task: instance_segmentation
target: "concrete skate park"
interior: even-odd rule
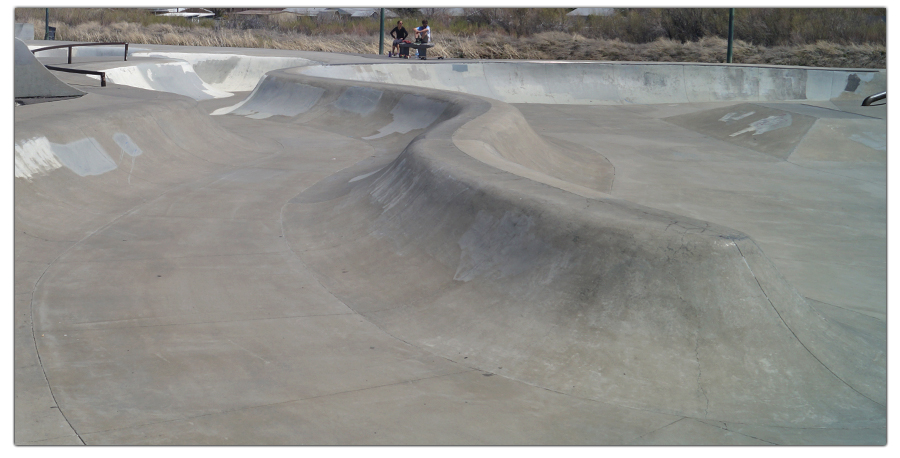
[[[65,50],[28,51],[60,42],[15,41],[15,443],[21,445],[179,444],[440,445],[882,445],[887,442],[886,309],[886,102],[862,106],[863,99],[886,89],[885,70],[675,63],[426,60],[279,50],[130,45],[126,61],[122,45],[75,47],[70,65]],[[48,70],[47,65],[105,73],[105,87],[97,76]]]

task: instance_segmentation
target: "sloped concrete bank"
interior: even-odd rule
[[[260,50],[217,48],[205,48],[208,52],[180,52],[181,46],[138,45],[129,46],[126,60],[123,45],[72,47],[72,58],[79,68],[105,71],[108,82],[140,88],[180,94],[199,100],[214,98],[230,97],[232,92],[251,91],[267,71],[317,64],[311,59],[294,56],[253,55]],[[66,62],[69,50],[65,48],[40,51],[38,57],[49,63],[61,64]],[[27,49],[37,49],[46,45],[30,44]],[[55,42],[55,44],[70,44],[78,42]]]
[[[66,102],[37,106],[30,112],[17,114],[15,136],[17,223],[31,224],[43,231],[70,231],[82,224],[75,223],[108,211],[115,213],[145,198],[147,193],[180,184],[198,174],[248,160],[248,155],[274,148],[274,143],[264,140],[253,143],[230,133],[216,124],[190,100],[161,93],[146,92],[148,99],[121,98],[89,93],[81,104]]]
[[[143,236],[133,229],[120,236],[114,226],[175,190],[182,192],[207,184],[210,178],[239,164],[272,155],[278,144],[261,138],[252,143],[219,127],[191,100],[163,93],[109,88],[101,94],[90,93],[76,100],[30,105],[16,110],[15,149],[15,241],[16,443],[47,440],[60,444],[81,444],[81,434],[95,429],[98,419],[117,414],[127,399],[152,390],[159,382],[134,383],[124,397],[114,387],[127,385],[123,359],[116,359],[116,349],[98,356],[94,351],[103,346],[96,337],[82,334],[75,338],[76,329],[86,321],[103,321],[110,318],[139,319],[156,313],[139,270],[103,262],[78,263],[78,248],[92,255],[141,259],[133,250]],[[157,231],[150,239],[178,246],[183,243],[166,231]],[[84,342],[93,353],[85,358],[72,342]],[[161,260],[148,260],[144,265],[161,266]],[[105,365],[103,377],[94,372],[98,365]],[[136,414],[151,415],[151,408]]]
[[[498,102],[429,90],[296,77],[289,83],[286,76],[278,83],[302,85],[306,94],[318,94],[310,113],[327,125],[344,115],[333,101],[362,87],[399,99],[410,94],[448,104],[441,119],[416,139],[388,167],[313,188],[295,198],[284,210],[284,229],[297,255],[317,269],[331,292],[392,335],[454,361],[463,361],[488,371],[556,391],[631,407],[700,418],[786,426],[876,426],[885,420],[884,352],[846,334],[814,312],[782,278],[748,236],[725,228],[597,195],[581,196],[491,167],[465,153],[454,142],[473,140],[459,135],[467,128],[518,125],[519,129],[497,128],[498,137],[478,139],[499,152],[533,134]]]

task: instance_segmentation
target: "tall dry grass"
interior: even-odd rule
[[[72,9],[66,12],[72,23],[51,19],[59,40],[95,42],[122,41],[135,44],[151,44],[259,48],[369,54],[378,53],[377,29],[372,34],[364,27],[347,32],[333,24],[333,33],[325,34],[300,33],[285,26],[258,29],[230,27],[210,21],[196,23],[179,18],[149,19],[144,15],[124,16],[93,9]],[[582,60],[717,63],[726,60],[727,41],[711,34],[690,42],[661,35],[646,43],[630,42],[616,38],[591,37],[578,33],[555,31],[519,36],[513,34],[481,30],[478,34],[456,33],[434,26],[436,45],[428,54],[448,58],[489,59]],[[765,46],[739,39],[734,44],[734,63],[856,68],[886,68],[886,46],[877,43],[841,44],[821,40],[806,44]],[[38,9],[16,9],[17,21],[34,23],[37,40],[43,38],[43,12]],[[293,19],[287,15],[277,15],[269,22],[290,24]],[[547,23],[560,22],[557,14],[548,16]],[[628,15],[616,20],[629,20]]]

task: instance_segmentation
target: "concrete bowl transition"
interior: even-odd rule
[[[885,70],[665,63],[428,60],[402,63],[383,57],[291,51],[132,45],[127,62],[105,47],[80,48],[72,68],[106,72],[107,88],[90,76],[48,71],[40,64],[58,63],[65,55],[27,52],[46,43],[16,40],[15,133],[15,444],[240,444],[751,445],[755,444],[882,445],[886,442],[886,106],[860,107],[863,98],[886,89]]]

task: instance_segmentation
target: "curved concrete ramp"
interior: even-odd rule
[[[243,54],[164,52],[145,48],[140,45],[130,47],[127,61],[123,61],[123,46],[110,46],[73,47],[73,59],[79,68],[105,72],[109,82],[143,89],[180,94],[199,100],[230,97],[233,92],[251,91],[267,72],[284,68],[305,66],[314,63],[310,59],[294,56],[249,55]],[[40,57],[49,62],[66,62],[68,49],[41,51]]]
[[[64,83],[57,78],[38,61],[24,42],[17,38],[14,41],[14,98],[39,98],[72,97],[84,95],[83,92]]]
[[[886,440],[886,349],[880,335],[812,304],[782,274],[751,233],[641,204],[616,194],[630,164],[598,146],[546,135],[526,111],[494,98],[422,87],[310,75],[348,71],[349,65],[270,71],[245,100],[200,102],[178,95],[119,87],[50,110],[36,106],[16,108],[16,443],[147,444],[884,444]],[[713,142],[726,152],[776,167],[785,155],[777,141],[754,149],[699,133],[727,114],[750,107],[749,104],[669,106],[663,123],[706,148]],[[522,81],[541,80],[576,67],[529,64],[517,70]],[[808,138],[825,118],[753,101],[753,107],[812,118],[798,133]],[[420,82],[448,77],[459,63],[421,66]],[[584,100],[555,88],[557,100]],[[789,154],[812,154],[802,141]],[[826,100],[845,98],[844,89],[827,93]],[[494,64],[470,64],[489,73]]]
[[[310,65],[315,62],[309,59],[300,57],[261,56],[239,54],[170,52],[152,51],[142,51],[132,54],[138,56],[184,60],[190,64],[193,69],[202,80],[214,88],[222,91],[237,92],[253,90],[259,81],[267,72],[280,69]]]

